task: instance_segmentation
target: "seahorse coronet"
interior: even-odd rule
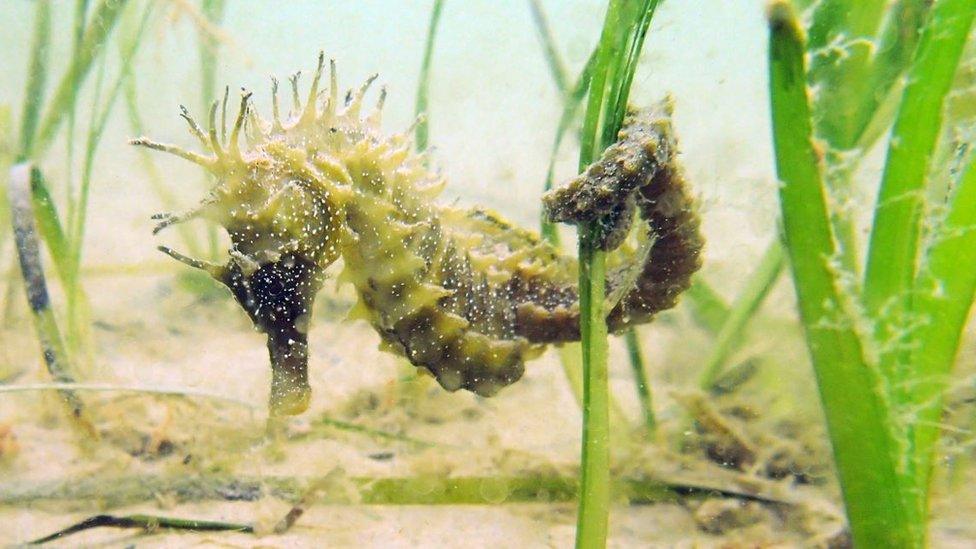
[[[198,216],[222,225],[233,243],[225,265],[208,264],[160,246],[171,257],[205,271],[228,287],[259,331],[267,334],[272,373],[270,404],[271,414],[300,414],[310,403],[307,338],[313,303],[331,265],[342,259],[336,283],[353,285],[358,297],[347,318],[367,321],[379,335],[382,349],[399,354],[433,375],[446,390],[466,389],[488,397],[522,377],[525,361],[539,356],[547,345],[580,338],[576,259],[566,256],[532,231],[522,229],[489,210],[437,204],[446,179],[427,167],[429,158],[412,150],[412,129],[386,136],[379,129],[386,92],[382,88],[376,107],[363,116],[364,100],[374,75],[341,101],[335,62],[330,60],[327,89],[319,92],[326,58],[321,54],[303,104],[296,75],[290,78],[294,109],[283,119],[278,99],[278,81],[272,78],[272,119],[266,121],[251,108],[251,93],[244,92],[230,133],[216,125],[217,103],[211,107],[205,132],[182,106],[181,113],[203,150],[203,154],[141,138],[131,143],[174,154],[198,165],[213,176],[216,184],[198,207],[182,214],[162,215],[155,231]],[[628,112],[619,140],[579,176],[543,197],[544,212],[551,220],[576,224],[596,221],[601,226],[603,248],[610,250],[607,323],[613,332],[650,319],[658,312],[673,306],[699,266],[702,243],[695,203],[676,159],[677,145],[670,122],[673,101],[669,97],[650,110]],[[636,245],[625,245],[637,217],[641,222]]]

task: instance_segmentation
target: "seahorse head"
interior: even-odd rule
[[[296,73],[291,79],[294,108],[286,117],[279,112],[277,80],[272,79],[273,117],[267,122],[250,109],[251,93],[242,93],[238,114],[228,136],[224,126],[218,136],[217,102],[211,106],[207,132],[181,107],[183,117],[204,150],[200,153],[142,138],[131,143],[171,153],[197,164],[213,176],[215,183],[202,205],[184,214],[158,216],[156,231],[197,216],[215,222],[225,229],[233,242],[228,261],[221,266],[186,257],[164,246],[160,249],[182,262],[205,270],[228,287],[259,330],[267,334],[272,364],[271,409],[275,414],[295,414],[305,410],[309,400],[306,336],[311,305],[325,278],[325,270],[339,258],[350,236],[346,224],[348,203],[357,196],[361,197],[376,180],[371,174],[389,164],[373,154],[409,148],[403,134],[382,140],[378,135],[384,90],[375,109],[366,118],[361,115],[363,98],[375,75],[339,103],[335,63],[330,62],[330,89],[320,98],[319,87],[325,57],[321,54],[304,106],[299,96]]]

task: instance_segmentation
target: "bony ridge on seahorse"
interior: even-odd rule
[[[370,114],[361,115],[364,97],[375,76],[340,101],[334,60],[330,65],[328,94],[318,99],[324,59],[321,53],[306,101],[302,107],[296,77],[291,77],[294,112],[284,120],[279,112],[277,82],[272,79],[273,117],[269,123],[249,109],[250,94],[244,94],[229,139],[218,137],[214,102],[206,133],[182,107],[182,116],[206,153],[200,154],[140,137],[131,143],[175,154],[204,168],[217,182],[201,205],[187,213],[159,215],[156,231],[197,216],[225,227],[232,242],[229,259],[223,266],[189,258],[163,246],[159,248],[181,262],[203,270],[228,287],[258,329],[267,335],[272,372],[270,408],[273,415],[302,413],[309,404],[307,336],[313,300],[324,281],[326,269],[341,257],[344,267],[338,281],[352,283],[359,298],[349,317],[368,320],[387,348],[430,372],[446,390],[466,389],[487,397],[522,377],[525,361],[538,355],[546,344],[580,339],[576,259],[564,256],[534,233],[514,226],[483,209],[462,209],[433,202],[445,183],[412,149],[410,131],[385,137],[379,130],[385,89]],[[703,243],[695,204],[676,159],[677,147],[670,120],[671,104],[666,100],[650,110],[629,112],[617,142],[579,176],[543,197],[545,211],[551,221],[570,223],[598,220],[602,228],[601,247],[612,251],[607,281],[609,329],[615,332],[649,320],[658,312],[673,306],[699,266]],[[636,247],[622,246],[636,217],[640,219]]]

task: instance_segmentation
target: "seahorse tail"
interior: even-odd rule
[[[681,293],[689,288],[693,274],[701,267],[701,254],[704,243],[695,201],[688,191],[682,170],[672,163],[657,171],[648,184],[640,189],[638,200],[640,216],[646,225],[651,244],[643,265],[624,266],[609,275],[608,290],[611,294],[617,290],[616,283],[633,284],[611,310],[607,318],[608,328],[615,333],[633,325],[648,322],[656,313],[675,307]],[[631,269],[639,269],[637,276],[632,278],[628,275]]]
[[[677,145],[670,122],[671,104],[666,100],[655,108],[630,113],[616,143],[608,147],[600,159],[567,185],[548,193],[543,199],[546,214],[551,221],[575,224],[595,221],[601,229],[598,244],[604,250],[614,250],[622,244],[630,232],[636,211],[646,230],[645,245],[629,261],[607,274],[607,293],[610,300],[617,300],[606,317],[610,331],[619,331],[633,325],[649,321],[656,313],[674,306],[681,292],[688,288],[692,275],[699,269],[704,242],[694,199],[688,190],[683,171],[676,161]],[[519,321],[531,340],[557,342],[578,339],[578,306],[543,307],[525,303],[519,309]],[[545,331],[536,330],[547,325]]]

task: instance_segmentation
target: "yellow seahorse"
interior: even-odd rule
[[[228,261],[222,266],[186,257],[166,247],[159,248],[181,262],[204,270],[228,287],[259,330],[267,334],[272,371],[271,414],[299,414],[307,408],[311,395],[307,373],[307,335],[313,300],[324,281],[326,269],[341,257],[344,268],[338,280],[353,284],[359,298],[349,317],[366,319],[380,335],[385,347],[430,372],[446,390],[466,389],[487,397],[522,377],[525,361],[538,355],[546,344],[579,340],[577,263],[531,232],[521,229],[482,209],[464,209],[434,203],[445,182],[426,167],[423,156],[412,152],[411,131],[385,137],[379,130],[385,89],[370,114],[361,115],[364,97],[375,76],[340,101],[334,60],[330,65],[330,86],[320,105],[318,90],[325,59],[321,54],[304,106],[300,106],[297,78],[291,79],[296,112],[283,121],[278,108],[277,82],[272,80],[273,116],[269,123],[249,109],[250,94],[244,94],[229,139],[218,138],[214,103],[206,133],[182,107],[182,115],[206,154],[141,138],[131,143],[175,154],[204,168],[217,180],[207,199],[190,212],[160,215],[156,230],[198,216],[225,227],[232,243]],[[607,321],[612,332],[650,320],[656,312],[672,307],[698,267],[703,244],[696,208],[676,159],[677,148],[670,121],[670,104],[666,100],[651,110],[629,113],[617,142],[580,176],[542,198],[549,219],[572,224],[594,219],[602,224],[602,248],[613,251],[607,285],[610,306]],[[636,214],[641,221],[637,247],[623,246]]]

